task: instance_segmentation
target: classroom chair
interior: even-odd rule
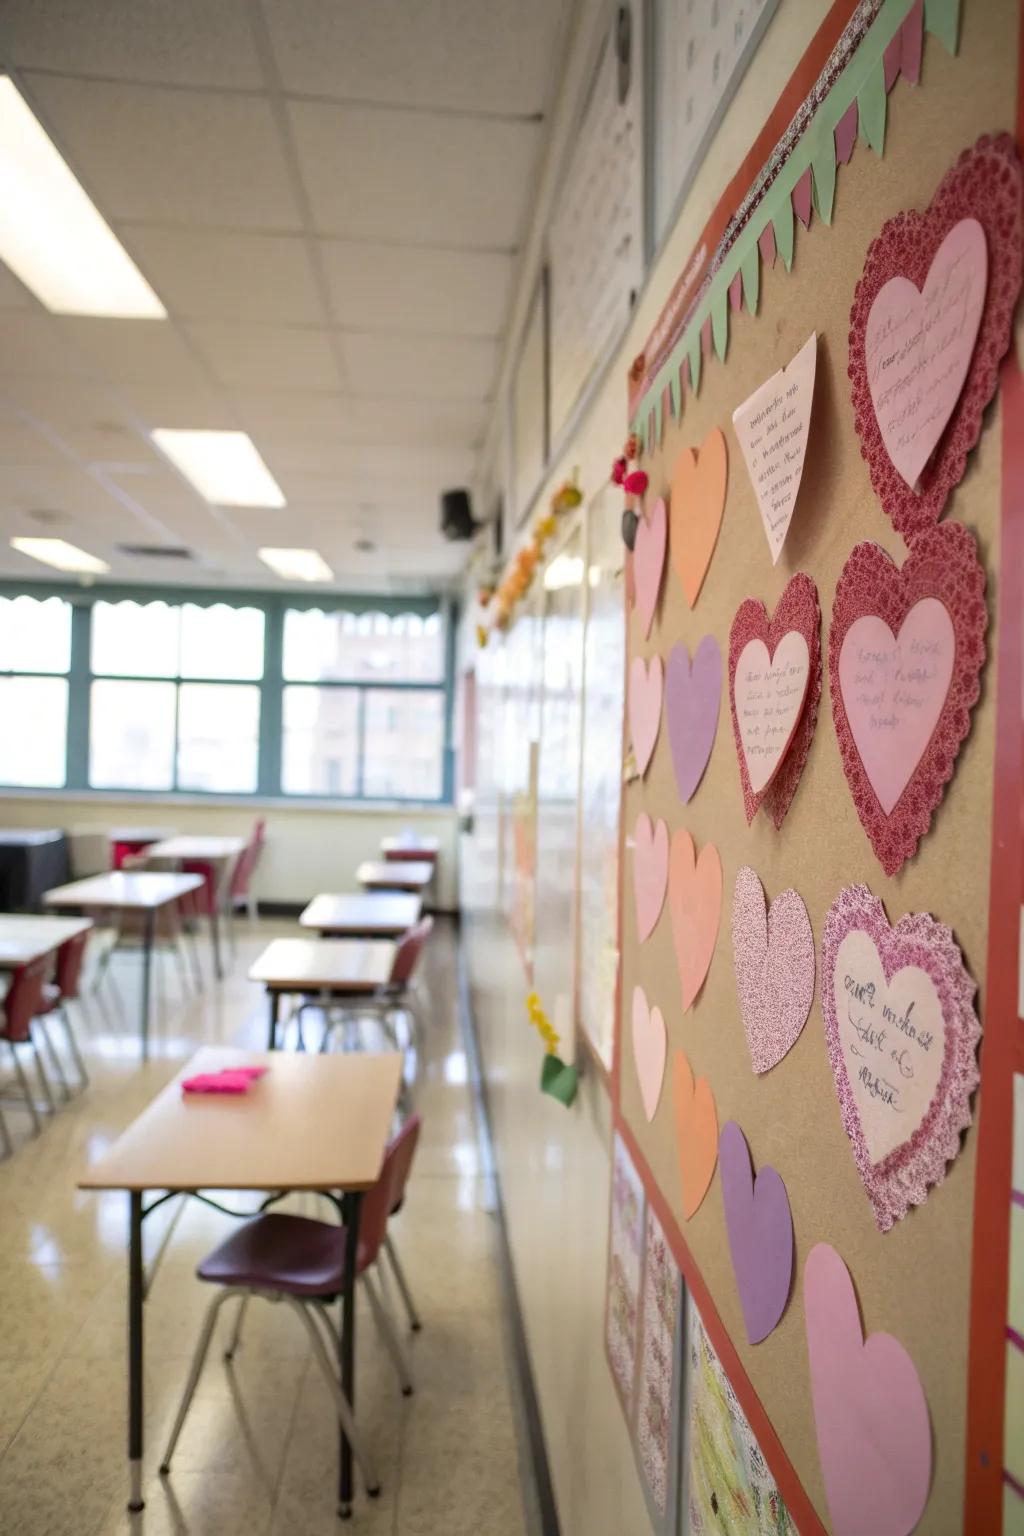
[[[85,930],[58,947],[53,979],[44,984],[42,1008],[36,1019],[65,1102],[70,1097],[70,1087],[60,1057],[53,1045],[47,1026],[48,1018],[55,1014],[60,1020],[77,1075],[79,1091],[87,1086],[89,1079],[67,1004],[72,1000],[84,1007],[81,995],[81,978],[89,932]]]
[[[226,1358],[230,1361],[240,1344],[242,1320],[250,1298],[286,1303],[300,1318],[308,1334],[313,1352],[371,1497],[380,1492],[378,1480],[356,1430],[351,1407],[343,1391],[334,1366],[339,1341],[327,1308],[341,1297],[345,1281],[346,1230],[343,1226],[287,1213],[267,1212],[249,1220],[198,1265],[198,1278],[221,1287],[210,1303],[160,1470],[166,1476],[195,1392],[222,1305],[234,1296],[241,1300]],[[420,1118],[410,1117],[388,1147],[378,1181],[363,1199],[360,1213],[357,1271],[406,1395],[413,1390],[410,1372],[385,1301],[372,1284],[370,1270],[379,1263],[396,1186],[396,1168],[407,1176],[420,1132]]]
[[[405,1013],[411,1020],[415,1033],[422,1029],[418,998],[414,988],[420,960],[434,923],[433,917],[427,914],[403,935],[396,948],[388,981],[370,996],[358,995],[351,1000],[341,999],[339,1007],[325,1012],[324,1027],[319,1049],[322,1053],[328,1050],[331,1035],[335,1027],[351,1018],[371,1017],[377,1019],[392,1038],[397,1038],[392,1022],[396,1014]],[[312,1002],[299,1009],[300,1016],[305,1006],[317,1006]]]
[[[19,1104],[23,1102],[32,1119],[34,1135],[42,1130],[39,1113],[18,1052],[18,1046],[28,1045],[32,1051],[36,1070],[48,1113],[52,1113],[55,1107],[52,1094],[33,1035],[32,1026],[45,1007],[45,990],[50,956],[41,957],[15,969],[2,1005],[3,1015],[0,1037],[6,1040],[10,1047],[20,1090]],[[0,1136],[7,1154],[11,1154],[12,1146],[6,1122],[0,1108]]]

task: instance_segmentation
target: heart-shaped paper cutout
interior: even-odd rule
[[[951,522],[920,534],[901,568],[877,544],[857,544],[845,565],[836,588],[829,638],[829,670],[833,717],[845,772],[858,815],[887,874],[895,875],[926,833],[952,775],[958,751],[970,728],[971,711],[979,696],[988,618],[984,575],[973,536],[961,525]],[[895,653],[892,636],[904,642],[900,656]]]
[[[717,1113],[713,1094],[706,1078],[695,1079],[689,1062],[682,1050],[676,1050],[673,1061],[673,1090],[678,1154],[682,1187],[682,1210],[686,1220],[693,1216],[702,1202],[712,1179],[717,1159],[718,1144]]]
[[[732,420],[753,487],[774,566],[778,561],[795,509],[808,441],[816,368],[817,338],[816,331],[785,368],[778,371],[733,412]]]
[[[684,643],[674,645],[668,657],[665,681],[665,709],[667,729],[678,793],[684,804],[691,799],[701,781],[711,753],[717,729],[722,679],[722,658],[718,643],[712,635],[706,635],[700,640],[692,662]]]
[[[897,471],[912,490],[936,447],[956,405],[968,371],[982,315],[987,284],[987,250],[984,230],[976,218],[962,219],[949,230],[932,259],[922,289],[903,275],[890,278],[877,292],[868,315],[865,339],[868,384],[883,442]]]
[[[643,943],[652,933],[661,913],[667,888],[669,859],[669,834],[667,825],[662,819],[653,824],[647,813],[640,813],[635,824],[633,874],[638,940]]]
[[[660,591],[665,558],[667,537],[667,512],[664,500],[659,498],[647,514],[641,514],[638,519],[633,556],[633,567],[636,595],[636,605],[644,637],[649,637]]]
[[[713,956],[720,922],[723,877],[719,852],[713,843],[707,843],[697,858],[692,836],[681,827],[673,835],[670,848],[668,893],[672,932],[681,989],[683,1012],[688,1010],[703,985]]]
[[[828,1047],[843,1123],[879,1229],[886,1232],[913,1205],[920,1205],[959,1152],[961,1134],[971,1123],[970,1097],[979,1080],[976,1054],[981,1028],[973,1004],[975,989],[950,930],[927,914],[906,915],[891,928],[881,902],[862,884],[841,891],[826,917],[822,943],[821,998]]]
[[[638,771],[641,776],[645,773],[653,753],[660,727],[663,687],[663,666],[659,656],[652,657],[649,666],[637,655],[630,664],[628,706],[631,737]]]
[[[828,1244],[818,1244],[809,1252],[804,1269],[803,1293],[816,1438],[834,1536],[909,1536],[917,1527],[927,1503],[931,1478],[931,1430],[926,1400],[916,1368],[904,1347],[890,1333],[876,1332],[864,1339],[854,1286],[841,1256]]]
[[[985,136],[963,154],[942,181],[926,213],[907,211],[888,221],[869,248],[863,272],[856,289],[850,320],[849,367],[856,428],[875,492],[894,525],[908,543],[940,519],[950,493],[964,476],[967,457],[980,437],[984,410],[997,389],[999,365],[1010,344],[1012,319],[1022,278],[1022,174],[1013,138],[1006,134],[993,138]],[[914,412],[886,429],[898,461],[910,475],[918,464],[917,488],[904,477],[886,446],[872,396],[869,321],[878,297],[892,279],[901,279],[917,291],[924,290],[937,255],[949,234],[964,221],[976,221],[983,232],[988,271],[981,317],[967,369],[949,415],[947,398],[957,377],[953,369],[948,381],[929,375],[939,386],[919,403],[913,378],[901,401],[900,416],[909,403]],[[941,332],[948,354],[958,353],[961,339],[952,325]],[[882,377],[891,376],[905,365],[897,357]],[[912,441],[902,441],[909,422],[918,426]],[[921,346],[912,350],[912,368],[918,368]],[[931,457],[921,461],[921,450],[932,442]],[[889,345],[883,337],[879,355],[885,358]],[[938,436],[930,429],[942,420]],[[910,297],[909,287],[894,291]],[[964,307],[964,322],[972,317]],[[883,420],[891,415],[883,405]]]
[[[718,1153],[724,1211],[732,1263],[749,1343],[758,1344],[772,1332],[784,1313],[791,1289],[794,1248],[793,1224],[789,1201],[783,1180],[775,1169],[765,1165],[754,1179],[748,1144],[740,1127],[730,1120],[720,1130]]]
[[[746,817],[751,821],[763,802],[778,830],[792,801],[808,755],[816,723],[821,688],[820,613],[816,586],[805,573],[796,573],[784,589],[770,623],[763,604],[752,598],[741,603],[730,629],[729,663],[729,696]],[[779,729],[771,746],[753,757],[759,781],[766,769],[770,775],[760,789],[753,785],[737,706],[737,677],[741,699],[751,706],[753,713],[748,727],[758,724],[756,706],[764,707],[765,700],[756,698],[754,682],[739,670],[743,654],[764,661],[765,654],[774,661],[784,639],[791,634],[802,636],[807,652],[807,677],[802,706],[796,719],[782,717],[774,724],[790,727],[781,754],[776,751],[785,732]],[[792,706],[794,693],[780,698],[780,707]],[[780,695],[795,681],[784,677],[780,679]],[[762,734],[766,735],[773,721],[761,721]],[[747,652],[748,645],[758,641],[763,649]],[[799,663],[796,641],[787,642]],[[788,658],[785,650],[779,657],[780,664]]]
[[[803,709],[810,680],[810,657],[807,639],[796,630],[785,633],[771,652],[760,638],[750,639],[740,652],[733,678],[733,708],[751,790],[758,795],[768,786],[778,770],[792,740]]]
[[[697,450],[686,448],[677,460],[673,474],[670,494],[671,546],[672,561],[690,608],[696,603],[716,545],[724,512],[728,473],[728,457],[726,441],[721,429],[714,428]]]
[[[802,1032],[813,1000],[815,973],[815,950],[813,934],[806,907],[796,891],[788,888],[777,896],[766,913],[764,893],[756,871],[744,865],[737,873],[732,904],[732,940],[737,989],[753,1070],[760,1074],[768,1071],[784,1058]]]
[[[634,987],[632,1010],[632,1041],[634,1061],[643,1109],[649,1123],[654,1119],[661,1093],[667,1056],[667,1032],[662,1013],[658,1007],[650,1007],[643,989],[639,985]]]

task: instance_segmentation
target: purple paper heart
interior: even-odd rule
[[[723,670],[721,652],[715,637],[707,635],[701,639],[691,664],[686,646],[680,642],[672,648],[667,661],[665,691],[667,727],[678,792],[684,804],[689,801],[698,787],[709,760],[715,737],[719,712]]]
[[[748,1144],[739,1125],[731,1121],[722,1126],[719,1141],[719,1169],[730,1252],[749,1342],[754,1345],[767,1337],[779,1322],[787,1305],[792,1279],[794,1240],[791,1211],[783,1179],[773,1167],[765,1166],[754,1180]]]

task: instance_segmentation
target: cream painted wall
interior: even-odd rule
[[[539,1048],[525,1017],[526,982],[517,949],[495,908],[496,892],[488,871],[491,858],[473,837],[465,838],[462,856],[465,927],[472,990],[513,1261],[539,1400],[563,1536],[641,1536],[650,1528],[628,1437],[604,1354],[604,1295],[609,1187],[610,1105],[594,1070],[584,1075],[578,1099],[570,1111],[538,1092]],[[581,486],[593,496],[603,485],[626,433],[626,373],[689,257],[722,191],[740,164],[828,9],[827,0],[783,0],[728,111],[671,235],[655,263],[626,337],[573,436],[553,464],[538,501],[542,506],[576,465]],[[584,0],[579,9],[576,42],[584,47],[603,11],[597,0]],[[519,300],[532,291],[542,241],[531,237],[521,273]],[[554,141],[564,143],[577,101],[562,97],[553,127]],[[463,629],[462,667],[473,665],[472,611]],[[542,935],[546,947],[572,946],[572,933]],[[490,475],[498,484],[498,437],[492,433]],[[576,90],[583,82],[570,60],[562,79]]]
[[[198,802],[188,799],[40,796],[0,795],[0,825],[71,829],[120,825],[166,825],[185,835],[246,835],[259,815],[267,820],[267,843],[254,886],[260,899],[303,904],[319,891],[341,892],[358,889],[354,871],[362,860],[379,858],[380,839],[409,827],[440,839],[437,903],[451,910],[457,906],[456,813],[449,807],[420,809],[337,808],[327,804],[292,806],[278,802]]]

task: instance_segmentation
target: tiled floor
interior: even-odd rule
[[[30,1139],[23,1112],[7,1110],[17,1149],[0,1167],[0,1528],[4,1536],[177,1536],[308,1535],[344,1530],[386,1536],[522,1536],[525,1530],[510,1356],[506,1345],[495,1217],[490,1213],[455,1006],[454,938],[441,924],[428,948],[425,983],[432,1004],[411,1094],[425,1125],[409,1195],[394,1232],[425,1324],[410,1340],[418,1390],[404,1400],[361,1300],[358,1339],[358,1415],[380,1465],[384,1493],[372,1503],[360,1494],[352,1523],[340,1527],[335,1512],[337,1438],[328,1398],[297,1320],[282,1309],[254,1303],[236,1361],[227,1367],[215,1340],[169,1479],[156,1471],[209,1292],[194,1277],[195,1262],[233,1223],[191,1201],[178,1218],[146,1309],[146,1510],[130,1517],[125,1508],[125,1288],[126,1196],[76,1193],[75,1171],[121,1131],[200,1042],[264,1045],[264,997],[243,978],[252,958],[269,938],[295,929],[280,921],[244,930],[232,971],[223,983],[184,1003],[169,964],[155,1037],[155,1060],[142,1068],[130,1024],[137,985],[136,957],[122,956],[113,964],[122,1000],[122,1020],[104,1028],[94,1007],[91,1030],[81,1029],[93,1084]],[[154,1215],[146,1247],[160,1242]]]

